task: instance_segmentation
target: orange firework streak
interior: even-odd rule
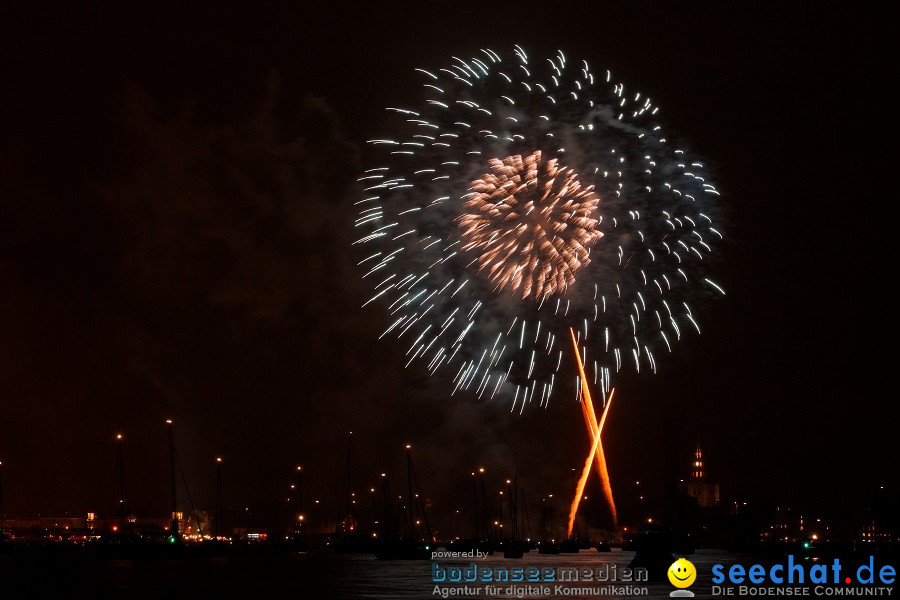
[[[567,537],[571,537],[576,515],[591,468],[592,464],[596,464],[596,468],[601,481],[601,485],[609,506],[614,526],[617,526],[617,515],[603,449],[601,442],[601,433],[615,390],[611,390],[599,423],[597,422],[589,389],[587,383],[582,361],[578,349],[574,331],[570,328],[571,336],[582,384],[582,411],[586,426],[593,441],[592,448],[586,459],[581,476],[578,482],[569,513]],[[597,462],[593,463],[596,454]]]

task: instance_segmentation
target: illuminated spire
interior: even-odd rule
[[[702,451],[698,442],[695,452],[692,468],[692,479],[699,480],[703,479],[703,464]]]

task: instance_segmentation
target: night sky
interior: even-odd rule
[[[139,510],[164,513],[169,492],[165,419],[174,418],[177,445],[194,501],[212,507],[216,456],[223,456],[227,506],[267,511],[283,505],[297,464],[306,468],[306,500],[338,501],[349,430],[354,431],[353,486],[365,491],[385,469],[400,478],[405,443],[412,443],[419,480],[441,510],[463,502],[472,468],[484,465],[498,480],[516,474],[528,494],[568,493],[588,443],[573,394],[559,392],[548,407],[510,416],[507,403],[492,404],[461,393],[449,399],[446,378],[428,378],[422,364],[404,370],[406,345],[378,337],[388,320],[383,305],[369,304],[350,250],[360,171],[373,165],[364,140],[391,133],[385,106],[415,104],[421,95],[412,68],[444,66],[451,55],[470,56],[484,46],[507,52],[517,43],[536,56],[563,51],[654,97],[667,129],[687,139],[712,168],[726,219],[718,277],[729,294],[703,308],[704,335],[682,343],[654,374],[622,375],[603,440],[614,489],[625,505],[633,480],[642,480],[661,499],[668,484],[688,473],[691,450],[700,441],[725,499],[765,499],[824,510],[864,508],[880,485],[898,489],[892,303],[895,106],[887,90],[897,70],[888,48],[887,15],[854,4],[838,9],[690,3],[516,3],[373,4],[369,7],[324,3],[313,13],[294,3],[189,9],[177,5],[115,12],[81,6],[15,8],[3,17],[0,107],[0,449],[6,513],[115,511],[118,491],[115,433],[124,433],[130,504]]]

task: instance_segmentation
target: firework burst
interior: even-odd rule
[[[470,197],[463,206],[468,210],[457,220],[463,228],[462,236],[467,240],[461,250],[476,253],[480,268],[496,286],[497,291],[509,285],[513,291],[522,288],[522,299],[532,295],[540,299],[565,290],[575,280],[574,273],[589,263],[588,250],[603,234],[595,229],[599,221],[593,216],[600,201],[590,186],[583,190],[573,171],[558,166],[556,158],[542,163],[541,151],[537,151],[526,157],[516,156],[489,160],[491,172],[472,182]]]
[[[533,62],[518,46],[510,57],[486,49],[468,60],[454,57],[443,69],[419,69],[425,98],[410,107],[388,109],[400,118],[393,137],[370,141],[382,152],[383,166],[367,170],[361,179],[365,192],[358,205],[356,246],[363,249],[359,266],[373,290],[368,302],[382,301],[391,317],[383,336],[395,335],[408,344],[408,365],[420,360],[430,372],[449,370],[456,390],[469,389],[480,397],[509,395],[513,411],[531,403],[546,405],[558,383],[569,330],[574,329],[586,372],[605,402],[612,375],[624,368],[656,370],[656,360],[690,330],[700,331],[692,305],[705,295],[723,293],[707,274],[714,245],[721,237],[713,222],[716,192],[701,163],[666,138],[657,119],[657,108],[650,98],[613,81],[610,72],[594,73],[586,62],[570,63],[563,53]]]

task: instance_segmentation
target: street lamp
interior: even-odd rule
[[[391,522],[390,512],[391,514],[389,495],[389,483],[386,473],[381,473],[383,498],[384,518],[382,529],[382,534],[384,539],[388,539],[391,534],[390,524]]]
[[[407,480],[408,488],[407,492],[408,504],[408,516],[409,526],[408,533],[410,538],[414,538],[414,530],[413,523],[414,519],[413,514],[412,478],[411,457],[410,451],[411,449],[411,444],[406,444],[405,449],[406,449],[407,467]]]
[[[296,509],[298,528],[300,527],[301,516],[303,512],[302,489],[302,479],[303,471],[302,466],[298,465],[296,468],[297,473],[296,494]]]
[[[370,488],[371,500],[371,525],[373,537],[376,537],[376,528],[378,524],[378,520],[376,502],[376,490],[375,486]]]
[[[3,463],[0,460],[0,542],[3,538],[3,498],[2,475],[2,467]]]
[[[218,540],[220,535],[223,507],[221,487],[221,472],[222,458],[217,456],[216,461],[217,476],[216,489],[216,497],[215,520],[215,539]]]
[[[120,507],[120,523],[119,530],[120,534],[125,534],[127,511],[128,511],[127,502],[125,471],[123,448],[123,434],[117,434],[116,437],[118,449],[118,460],[120,484],[120,497],[119,501]]]
[[[478,470],[480,475],[481,489],[482,503],[484,526],[483,536],[493,539],[493,529],[491,528],[490,515],[488,508],[484,476],[485,472],[485,468],[481,467]]]
[[[172,494],[172,518],[170,526],[170,540],[174,541],[179,534],[179,522],[177,511],[177,491],[175,469],[175,449],[174,442],[173,423],[172,419],[167,419],[165,422],[168,428],[168,432],[170,451],[171,492]]]

